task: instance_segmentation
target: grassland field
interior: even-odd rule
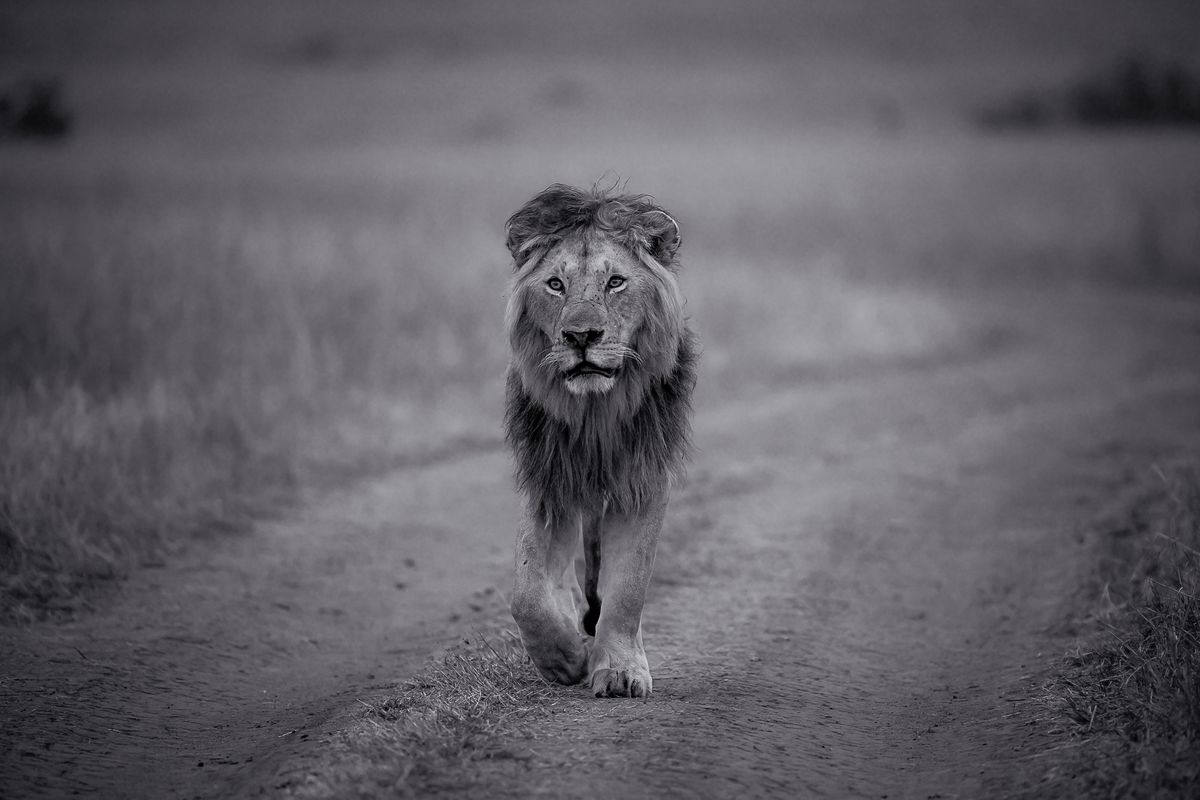
[[[718,403],[815,371],[954,348],[1003,326],[968,312],[964,299],[1010,282],[1195,288],[1200,277],[1200,140],[1187,132],[1073,129],[997,134],[972,124],[977,109],[1031,88],[1054,87],[1097,60],[1140,48],[1194,60],[1184,3],[1015,4],[911,2],[883,7],[868,3],[614,4],[575,10],[559,4],[218,4],[52,2],[0,9],[0,80],[59,77],[74,126],[64,143],[5,141],[0,150],[0,572],[7,614],[23,618],[75,609],[82,586],[161,558],[211,532],[239,528],[332,476],[364,474],[417,452],[496,442],[506,346],[500,332],[508,267],[501,237],[506,215],[545,184],[608,182],[651,193],[682,221],[688,308],[706,344],[701,403]]]

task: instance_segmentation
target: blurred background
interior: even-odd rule
[[[509,267],[502,241],[505,218],[550,182],[615,186],[652,194],[681,221],[687,309],[706,344],[698,409],[753,401],[772,388],[863,365],[948,357],[1005,336],[1003,305],[980,303],[1008,287],[1117,291],[1200,286],[1200,8],[1193,0],[1014,2],[971,0],[676,2],[233,2],[44,0],[0,7],[0,582],[13,615],[70,612],[80,587],[164,557],[194,536],[235,529],[294,500],[301,487],[345,481],[440,452],[497,446],[507,345],[500,329]]]

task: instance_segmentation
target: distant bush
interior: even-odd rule
[[[38,79],[21,82],[0,92],[0,137],[53,140],[62,139],[71,132],[72,120],[63,103],[60,82],[52,79]]]
[[[1129,55],[1082,76],[1064,89],[1044,93],[1028,92],[977,113],[977,120],[983,127],[995,129],[1032,128],[1055,126],[1115,127],[1120,126],[1181,126],[1200,125],[1200,79],[1181,63],[1154,59],[1139,55]]]

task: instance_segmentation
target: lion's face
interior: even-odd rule
[[[560,420],[578,419],[592,400],[601,400],[618,418],[635,412],[652,381],[666,379],[674,368],[686,328],[676,276],[679,232],[673,217],[641,196],[610,197],[557,185],[542,192],[509,219],[506,243],[514,259],[514,278],[505,320],[513,355],[512,367],[527,392],[544,408]]]
[[[550,249],[524,283],[527,315],[544,336],[546,348],[541,360],[572,394],[604,393],[613,388],[627,364],[639,361],[639,339],[656,289],[646,267],[635,260],[632,254],[605,236],[592,230],[574,234]]]

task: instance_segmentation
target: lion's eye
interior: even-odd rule
[[[618,289],[625,285],[626,279],[621,276],[615,275],[610,277],[607,283],[607,287],[610,289]]]
[[[565,289],[564,284],[560,278],[556,277],[551,277],[546,282],[547,287],[554,292],[561,292]]]

